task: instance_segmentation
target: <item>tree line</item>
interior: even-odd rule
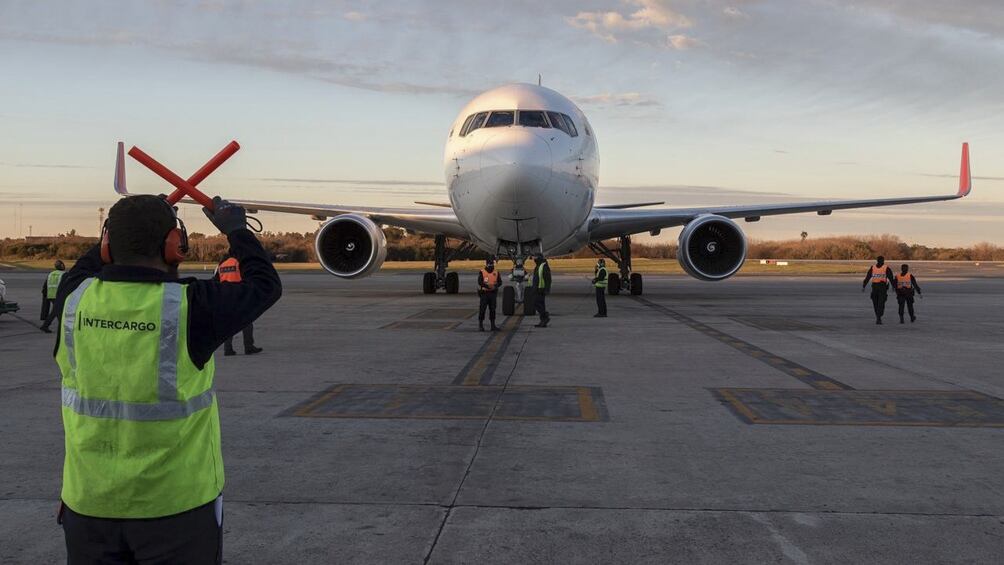
[[[985,242],[966,247],[934,247],[904,242],[896,235],[847,236],[810,238],[804,232],[800,238],[780,241],[754,240],[749,241],[748,259],[863,260],[882,255],[892,260],[1004,261],[1004,247]],[[0,241],[0,258],[11,260],[73,259],[82,255],[96,242],[96,238],[85,238],[71,233],[49,238],[7,238]],[[264,232],[258,237],[277,262],[317,262],[313,233],[288,232],[284,233]],[[433,236],[408,232],[395,228],[385,228],[389,261],[432,261],[436,242]],[[191,233],[189,260],[199,262],[217,262],[225,256],[229,244],[224,236]],[[633,256],[639,258],[676,259],[677,243],[645,243],[635,242],[632,247]],[[593,257],[589,248],[576,252],[575,257]],[[487,255],[477,250],[470,258],[483,260]],[[617,248],[616,241],[610,241],[607,246]],[[448,245],[457,246],[460,242],[450,241]]]

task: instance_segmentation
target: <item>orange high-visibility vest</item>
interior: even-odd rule
[[[895,276],[896,280],[896,289],[911,289],[912,287],[911,275],[909,273],[905,275],[898,274]]]
[[[499,273],[497,270],[490,273],[483,269],[482,268],[481,273],[483,280],[484,285],[487,289],[491,290],[495,290],[499,280]]]
[[[223,261],[219,266],[219,279],[221,282],[236,283],[240,283],[242,279],[239,265],[239,261],[235,258],[231,257]]]
[[[871,274],[871,281],[873,284],[884,283],[888,283],[887,272],[888,267],[884,266],[884,265],[880,267],[876,265],[872,267]]]

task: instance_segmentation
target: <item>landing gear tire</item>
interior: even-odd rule
[[[435,273],[431,272],[426,272],[423,277],[423,294],[434,294],[436,291],[436,277]]]
[[[621,288],[621,282],[619,274],[613,273],[608,274],[608,294],[612,296],[619,295]]]
[[[639,273],[632,273],[630,276],[630,294],[633,296],[638,296],[642,295],[643,288],[642,275]]]
[[[524,290],[523,316],[532,316],[536,315],[535,303],[536,303],[535,297],[536,293],[536,288],[529,287]]]
[[[448,294],[457,294],[459,291],[459,277],[458,273],[454,272],[450,272],[446,274],[445,281],[445,292]]]
[[[506,316],[512,316],[515,312],[515,289],[511,286],[507,286],[503,288],[502,299],[502,313]]]

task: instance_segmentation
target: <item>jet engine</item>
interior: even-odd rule
[[[321,265],[329,272],[339,278],[351,279],[365,277],[380,268],[387,256],[385,235],[380,227],[370,219],[356,214],[346,214],[333,217],[321,227],[315,239],[315,249]]]
[[[681,232],[678,241],[678,261],[686,272],[694,278],[707,281],[716,281],[723,280],[735,274],[742,267],[747,251],[746,238],[737,224],[730,219],[716,215],[708,214],[699,216],[687,224]]]

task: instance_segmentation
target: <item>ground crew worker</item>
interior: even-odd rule
[[[242,279],[239,260],[235,257],[228,254],[226,258],[220,262],[214,275],[214,279],[223,283],[234,284],[242,283]],[[245,355],[251,355],[259,353],[264,350],[254,345],[254,334],[253,323],[250,323],[242,329],[243,344]],[[229,339],[224,342],[224,356],[235,356],[236,352],[233,347],[233,334]]]
[[[909,273],[909,264],[901,264],[901,273],[895,276],[895,287],[898,305],[898,311],[901,324],[905,323],[904,318],[904,306],[908,309],[910,317],[912,323],[916,321],[914,309],[914,293],[918,296],[922,296],[922,292],[913,274]]]
[[[496,322],[497,292],[502,283],[500,275],[495,269],[495,264],[494,259],[488,258],[485,263],[485,267],[479,272],[478,279],[479,309],[479,331],[485,331],[484,326],[486,308],[489,312],[490,324],[490,331],[499,331]]]
[[[54,270],[49,273],[42,287],[42,303],[40,319],[44,323],[39,328],[44,332],[51,333],[50,327],[52,322],[57,314],[53,306],[62,277],[65,271],[65,264],[60,260],[56,260],[54,264]]]
[[[599,258],[594,271],[594,277],[592,281],[595,288],[596,300],[598,311],[593,317],[607,317],[607,312],[605,296],[608,284],[608,273],[605,264],[605,259]]]
[[[551,288],[551,271],[546,259],[543,254],[539,254],[534,257],[535,265],[534,273],[531,281],[531,285],[535,290],[535,308],[539,316],[540,321],[534,327],[546,328],[550,319],[550,315],[546,308],[546,303],[545,298]]]
[[[889,288],[889,283],[893,278],[892,270],[884,264],[885,260],[883,256],[878,256],[876,260],[876,264],[869,269],[863,282],[862,293],[871,282],[871,299],[873,303],[874,311],[876,318],[876,324],[881,325]]]
[[[213,389],[214,375],[213,352],[228,338],[266,311],[281,295],[281,282],[264,249],[247,227],[244,209],[215,197],[213,211],[203,210],[212,222],[228,238],[233,256],[240,260],[244,279],[241,285],[177,277],[178,262],[183,258],[187,236],[172,206],[162,197],[143,195],[120,199],[110,210],[100,244],[87,252],[65,276],[55,307],[63,313],[54,356],[62,374],[62,414],[65,437],[65,453],[59,520],[64,530],[69,563],[175,563],[198,564],[222,562],[222,489],[224,484],[218,406]]]

